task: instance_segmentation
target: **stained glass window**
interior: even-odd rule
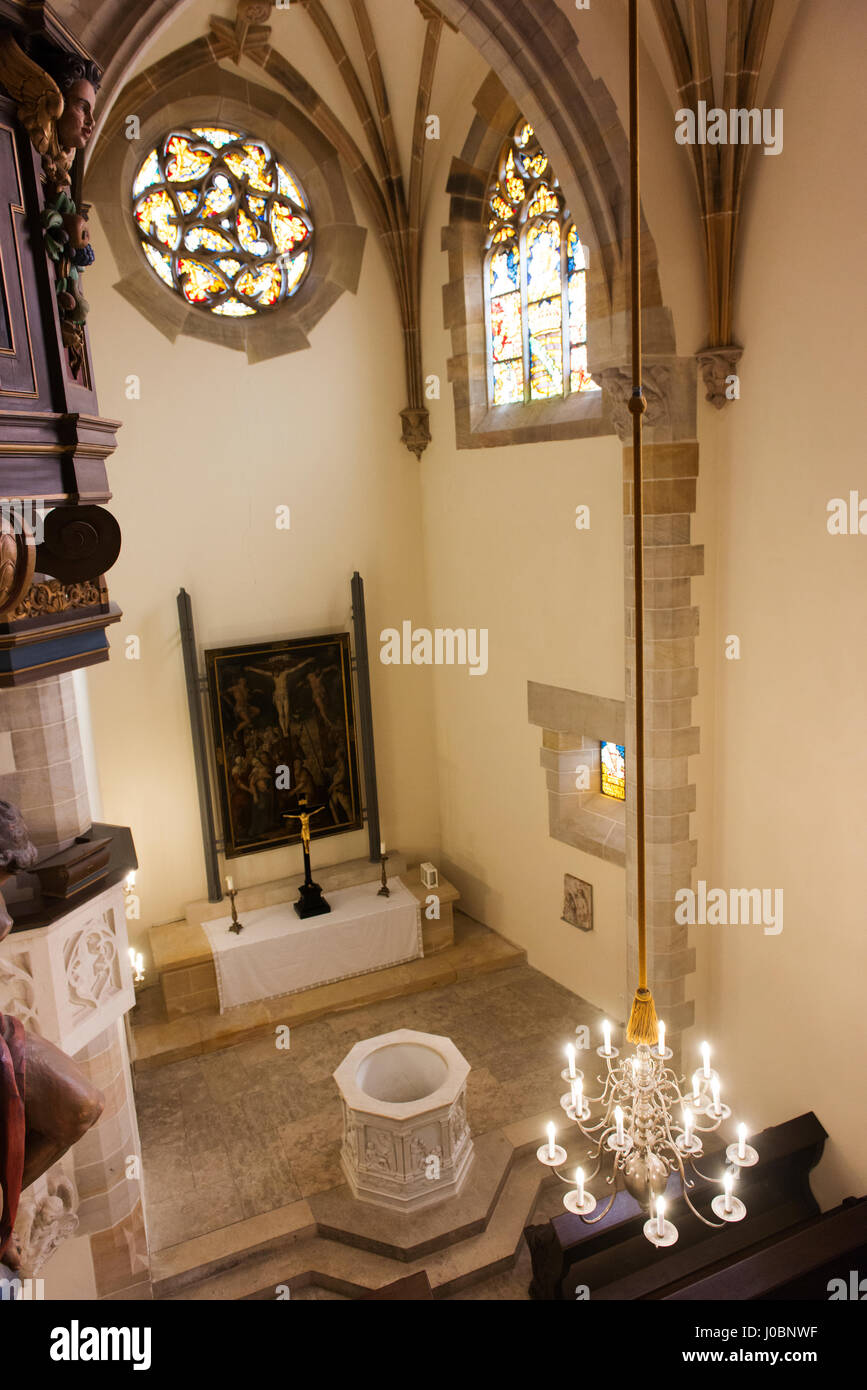
[[[567,397],[576,392],[598,390],[587,366],[586,254],[549,163],[530,124],[521,119],[502,150],[497,175],[489,190],[487,251],[485,264],[490,400],[495,405]]]
[[[222,316],[246,318],[279,305],[298,290],[311,262],[313,227],[308,202],[296,178],[263,141],[234,127],[203,126],[170,131],[141,164],[132,187],[132,215],[144,254],[157,276],[190,304]]]
[[[625,801],[626,788],[625,775],[625,747],[610,741],[602,741],[600,745],[601,761],[601,793]]]

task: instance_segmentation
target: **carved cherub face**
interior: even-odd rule
[[[57,123],[57,135],[60,146],[64,149],[84,150],[93,134],[94,126],[93,111],[96,95],[93,85],[85,79],[80,79],[73,82],[64,93],[64,109]]]

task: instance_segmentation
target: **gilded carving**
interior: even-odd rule
[[[0,515],[0,618],[5,618],[18,607],[31,582],[35,565],[36,549],[34,537],[24,518]]]
[[[33,585],[30,591],[11,616],[11,620],[42,616],[49,614],[66,612],[73,609],[96,606],[102,601],[98,584],[89,581],[65,584],[56,579],[47,579]]]

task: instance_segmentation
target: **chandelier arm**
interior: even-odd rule
[[[605,1217],[610,1210],[617,1196],[616,1190],[611,1196],[608,1202],[604,1208],[599,1214],[592,1217],[581,1216],[581,1220],[589,1225],[596,1224]]]

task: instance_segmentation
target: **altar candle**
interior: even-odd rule
[[[574,1079],[576,1075],[576,1054],[574,1045],[570,1043],[566,1045],[566,1051],[568,1066],[569,1078]]]
[[[575,1173],[576,1191],[578,1205],[583,1206],[585,1202],[584,1177],[583,1169],[577,1168]]]
[[[665,1203],[663,1197],[659,1196],[657,1200],[657,1235],[660,1239],[664,1238],[665,1212]]]
[[[710,1079],[710,1049],[709,1045],[706,1041],[701,1043],[700,1049],[703,1061],[703,1076],[705,1080]]]
[[[728,1171],[725,1172],[723,1181],[725,1196],[725,1210],[726,1214],[730,1214],[732,1210],[732,1191],[733,1183],[732,1174]]]
[[[602,1025],[604,1051],[605,1055],[610,1055],[611,1051],[611,1024],[606,1020]]]
[[[666,1030],[664,1022],[659,1021],[658,1026],[658,1052],[660,1056],[663,1056],[666,1050],[665,1041],[665,1032]]]
[[[142,953],[138,953],[135,958],[135,966],[136,980],[141,981],[144,977],[144,961]]]
[[[134,869],[126,875],[125,885],[128,891],[134,891],[136,880],[136,875]]]
[[[746,1124],[739,1124],[737,1129],[738,1137],[738,1151],[737,1155],[739,1160],[745,1159],[745,1145],[747,1129]]]
[[[136,953],[134,947],[129,947],[128,954],[131,966],[133,970],[136,968]]]
[[[717,1116],[721,1114],[720,1082],[718,1077],[714,1077],[712,1081],[713,1109],[713,1113]]]
[[[548,1153],[549,1159],[553,1160],[555,1157],[555,1127],[552,1121],[547,1124],[548,1144]]]
[[[226,876],[226,884],[228,892],[231,893],[234,891],[234,882],[232,876]]]
[[[616,1129],[616,1144],[620,1147],[624,1146],[625,1140],[623,1125],[623,1111],[618,1105],[615,1109],[614,1114]]]
[[[380,852],[381,856],[385,856],[386,852],[386,845],[384,839],[380,844]]]
[[[687,1106],[684,1110],[684,1143],[687,1147],[691,1144],[692,1136],[692,1128],[694,1121],[693,1111]]]

